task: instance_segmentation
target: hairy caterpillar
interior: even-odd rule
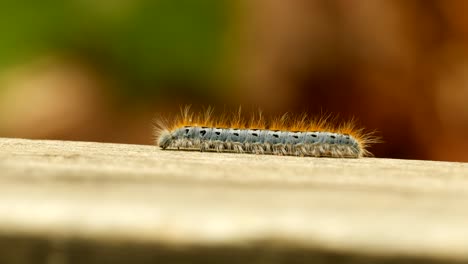
[[[356,158],[372,155],[366,148],[379,140],[370,133],[364,133],[363,129],[356,129],[353,120],[338,126],[332,126],[326,117],[311,119],[305,114],[295,117],[290,117],[286,113],[282,116],[268,120],[260,112],[251,116],[247,122],[240,110],[232,115],[224,114],[219,117],[213,116],[213,109],[209,107],[206,111],[196,114],[190,111],[190,107],[181,108],[181,114],[171,121],[162,119],[156,120],[156,144],[163,149],[180,149],[207,151],[266,154],[302,156],[325,157]]]

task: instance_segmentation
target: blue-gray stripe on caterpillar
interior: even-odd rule
[[[221,151],[245,153],[285,155],[327,157],[345,157],[354,158],[361,157],[364,152],[357,140],[350,135],[320,131],[314,132],[292,132],[275,130],[259,129],[243,129],[217,128],[193,126],[187,126],[176,129],[171,132],[166,131],[161,134],[158,140],[158,145],[163,149],[169,148],[182,149],[197,149],[201,151]]]

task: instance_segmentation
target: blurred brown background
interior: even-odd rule
[[[464,161],[468,161],[468,15],[468,1],[460,0],[243,0],[237,1],[205,0],[127,0],[105,1],[80,0],[58,1],[10,1],[0,2],[0,137],[38,138],[152,144],[152,121],[159,113],[176,112],[181,104],[214,105],[218,107],[244,105],[260,107],[267,112],[309,112],[316,115],[325,112],[337,114],[343,119],[357,117],[363,127],[377,130],[385,142],[370,149],[379,157]]]

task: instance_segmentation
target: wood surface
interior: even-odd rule
[[[0,138],[0,263],[274,263],[468,263],[468,163],[463,163],[373,158],[350,159],[317,158],[187,151],[163,151],[154,146]]]

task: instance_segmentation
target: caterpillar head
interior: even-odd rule
[[[171,134],[166,130],[163,131],[162,130],[158,138],[157,142],[159,147],[160,147],[163,149],[165,149],[171,145],[173,138]]]

